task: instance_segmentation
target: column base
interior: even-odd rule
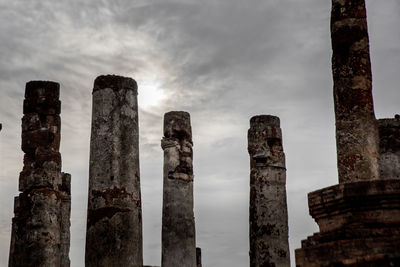
[[[336,185],[312,192],[308,196],[310,213],[320,227],[320,232],[313,235],[302,241],[302,247],[296,250],[296,266],[400,266],[400,178],[346,183]]]

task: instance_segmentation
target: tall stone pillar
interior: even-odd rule
[[[277,266],[290,266],[290,257],[288,239],[288,219],[286,193],[286,178],[285,157],[282,144],[282,135],[280,127],[280,121],[278,117],[267,115],[259,115],[251,118],[248,133],[248,151],[250,155],[250,166],[251,170],[250,175],[250,267]]]
[[[24,166],[19,178],[19,189],[22,193],[15,198],[14,211],[15,215],[12,221],[12,233],[9,262],[9,266],[70,266],[61,264],[61,246],[69,241],[69,225],[62,225],[62,221],[69,221],[69,214],[62,213],[63,183],[61,171],[61,156],[59,152],[61,123],[60,118],[59,83],[47,81],[31,81],[26,84],[22,123],[22,149],[24,153]],[[70,179],[64,183],[69,187]]]
[[[331,25],[333,56],[333,69],[339,178],[339,184],[308,193],[308,202],[310,215],[314,218],[319,227],[319,232],[302,241],[301,248],[296,250],[296,266],[300,267],[317,266],[400,266],[400,177],[386,177],[388,173],[380,176],[386,179],[379,179],[378,166],[378,144],[377,123],[374,117],[371,87],[371,74],[365,4],[364,0],[332,0],[332,18]],[[396,144],[387,141],[392,140],[388,133],[395,129],[385,129],[382,122],[381,129],[381,155],[385,156],[386,152],[396,150]],[[395,163],[386,162],[385,159],[380,161],[381,167]],[[392,170],[384,168],[384,172]]]
[[[378,156],[378,130],[374,112],[372,90],[372,79],[367,25],[365,4],[364,0],[332,0],[331,25],[332,49],[333,49],[332,62],[334,89],[334,97],[336,124],[336,134],[339,178],[339,183],[366,180],[379,179]]]
[[[162,267],[174,267],[179,266],[192,267],[196,267],[196,256],[195,227],[193,205],[193,167],[192,163],[193,155],[192,146],[193,144],[189,112],[173,111],[165,114],[164,119],[164,136],[161,142],[162,149],[164,150],[164,163],[163,174],[164,178],[163,191],[162,237]]]
[[[138,114],[137,97],[137,85],[134,79],[111,75],[97,77],[94,83],[93,96],[91,137],[90,147],[89,184],[88,209],[85,258],[86,266],[116,266],[143,267],[142,244],[142,221],[139,167]]]
[[[379,129],[380,145],[379,149],[380,155],[379,163],[380,167],[380,178],[384,179],[391,178],[400,178],[400,118],[395,118],[391,119],[378,119]]]

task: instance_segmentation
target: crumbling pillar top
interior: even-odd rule
[[[131,78],[115,75],[102,75],[100,76],[99,76],[95,79],[94,84],[93,93],[99,90],[109,88],[115,91],[117,91],[123,89],[132,89],[137,96],[137,84],[135,80]]]
[[[165,138],[176,138],[180,140],[188,138],[191,142],[192,136],[190,120],[190,115],[188,112],[180,111],[172,111],[164,114],[164,134]]]
[[[270,115],[259,115],[251,118],[250,123],[250,127],[248,131],[248,151],[253,161],[251,161],[259,167],[274,167],[285,168],[285,156],[283,151],[282,138],[282,134],[280,126],[280,121],[278,117]]]
[[[256,115],[258,116],[253,116],[250,120],[250,127],[261,124],[266,126],[275,127],[280,127],[280,121],[279,117],[271,115]]]
[[[25,94],[25,98],[36,98],[43,97],[54,98],[58,99],[59,97],[60,88],[59,83],[51,81],[38,81],[34,80],[36,81],[31,81],[27,83],[26,82]]]

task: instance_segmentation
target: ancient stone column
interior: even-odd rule
[[[70,266],[61,264],[62,254],[61,250],[62,244],[69,243],[69,225],[63,225],[63,221],[69,221],[69,213],[62,213],[63,199],[63,181],[61,171],[61,156],[59,152],[61,123],[60,118],[59,83],[47,81],[31,81],[26,84],[22,123],[22,149],[24,153],[24,166],[19,178],[19,188],[21,192],[15,199],[14,210],[15,216],[12,221],[12,233],[9,262],[9,266]],[[64,183],[69,187],[70,179]]]
[[[379,146],[380,158],[379,162],[380,168],[380,178],[386,179],[387,178],[400,178],[400,118],[395,118],[391,119],[379,119],[378,122],[379,126],[380,148]]]
[[[163,174],[164,178],[163,191],[162,237],[162,267],[175,267],[179,266],[192,267],[196,267],[195,224],[193,206],[193,171],[192,160],[193,156],[192,145],[193,145],[189,112],[174,111],[164,114],[164,136],[161,142],[162,149],[164,150],[164,163]]]
[[[248,151],[250,155],[250,214],[250,267],[279,266],[290,266],[290,259],[288,239],[288,219],[286,193],[286,178],[285,157],[282,144],[282,135],[280,127],[280,121],[278,117],[267,115],[259,115],[251,118],[248,133]]]
[[[70,265],[69,253],[70,247],[70,225],[71,203],[71,175],[67,173],[62,173],[61,199],[62,200],[61,207],[61,245],[60,249],[61,253],[61,262],[60,267],[69,267]]]
[[[365,4],[364,0],[332,0],[331,25],[332,48],[333,50],[332,61],[334,88],[334,97],[336,124],[336,133],[339,179],[339,183],[365,180],[379,179],[378,158],[378,132],[373,105],[371,68],[369,50],[369,43]]]
[[[202,267],[202,263],[201,258],[202,258],[201,253],[201,248],[197,247],[196,250],[196,261],[197,267]]]
[[[139,167],[138,112],[137,99],[137,85],[134,79],[111,75],[97,77],[94,83],[93,97],[91,139],[90,147],[89,186],[87,227],[85,259],[87,267],[94,266],[143,267],[142,244],[142,221]]]

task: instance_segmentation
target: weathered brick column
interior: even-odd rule
[[[61,199],[62,200],[61,207],[61,245],[60,249],[61,253],[61,262],[60,267],[69,267],[70,265],[69,253],[70,247],[70,225],[71,203],[71,175],[67,173],[62,173]]]
[[[63,183],[61,171],[61,156],[59,152],[61,123],[60,118],[59,83],[47,81],[31,81],[26,84],[22,123],[22,149],[24,153],[24,166],[19,178],[19,188],[21,192],[15,199],[14,210],[15,216],[12,221],[12,233],[9,262],[9,266],[70,266],[61,264],[62,256],[67,262],[69,246],[65,247],[69,241],[69,225],[63,225],[62,221],[69,221],[69,213],[62,213]],[[70,187],[70,179],[63,184]],[[63,254],[61,250],[61,244],[65,244]]]
[[[391,119],[378,119],[379,126],[380,148],[380,158],[379,162],[380,166],[380,177],[384,179],[391,178],[400,178],[400,118],[395,118]]]
[[[137,101],[137,85],[134,79],[111,75],[97,77],[94,83],[93,95],[92,122],[90,150],[89,181],[88,211],[85,260],[87,267],[94,266],[120,266],[143,267],[142,244],[142,225],[141,196],[139,170],[138,110]]]
[[[286,193],[286,178],[285,157],[282,144],[282,135],[280,127],[280,121],[278,117],[267,115],[259,115],[251,118],[248,133],[248,151],[250,155],[250,234],[250,267],[277,266],[290,266],[290,257],[288,239],[288,219]]]
[[[309,193],[308,198],[310,214],[318,224],[320,231],[302,241],[302,248],[296,250],[296,266],[400,266],[400,178],[387,177],[392,170],[386,167],[393,164],[392,159],[380,161],[380,165],[384,167],[384,174],[379,177],[378,154],[378,141],[377,122],[374,115],[371,87],[371,74],[365,4],[363,0],[332,0],[332,13],[331,30],[332,34],[334,90],[336,118],[339,179],[339,184]],[[391,132],[396,129],[385,129],[382,122],[381,129],[381,155],[385,156],[386,152],[396,150],[396,144],[387,141],[392,140],[387,131]]]
[[[372,79],[367,25],[365,4],[364,0],[332,0],[331,25],[332,49],[333,49],[332,60],[336,125],[336,134],[339,178],[339,183],[366,180],[379,179],[378,156],[378,130],[374,112],[372,92]]]
[[[195,226],[193,206],[193,171],[192,160],[193,156],[192,145],[192,136],[190,120],[190,116],[188,112],[173,111],[165,114],[164,119],[164,136],[161,142],[162,149],[164,150],[164,163],[163,174],[164,178],[163,191],[162,237],[162,267],[175,267],[179,266],[192,267],[196,267],[196,257]]]

